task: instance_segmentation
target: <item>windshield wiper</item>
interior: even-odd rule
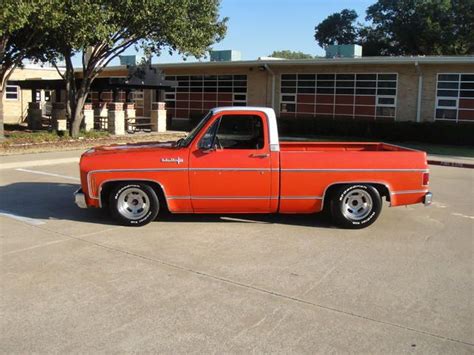
[[[176,141],[176,146],[178,147],[182,147],[182,145],[181,145],[185,140],[185,138],[181,138]]]

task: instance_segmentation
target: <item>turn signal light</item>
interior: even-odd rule
[[[425,186],[429,185],[429,172],[425,172],[424,174],[423,172],[423,185]]]

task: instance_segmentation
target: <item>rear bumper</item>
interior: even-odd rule
[[[78,207],[83,208],[87,208],[86,199],[85,200],[85,195],[82,190],[82,188],[81,188],[76,191],[75,190],[74,197],[75,203]]]
[[[427,192],[423,198],[423,203],[426,207],[427,206],[431,205],[432,201],[433,195],[431,192]]]

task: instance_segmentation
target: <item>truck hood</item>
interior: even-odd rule
[[[151,150],[176,148],[176,141],[168,141],[166,142],[143,142],[139,143],[117,144],[103,146],[99,146],[95,147],[88,151],[89,153],[103,154],[124,153],[129,152],[146,151]]]
[[[187,152],[186,148],[177,147],[175,141],[167,142],[151,142],[127,144],[117,144],[106,146],[100,146],[92,148],[85,152],[81,157],[80,166],[81,172],[87,172],[93,170],[116,169],[131,169],[158,168],[181,167],[186,166]]]

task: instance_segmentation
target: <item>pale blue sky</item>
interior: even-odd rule
[[[241,51],[243,60],[252,60],[262,56],[267,56],[275,50],[286,50],[301,51],[315,55],[324,55],[323,51],[314,40],[314,27],[321,21],[329,15],[347,8],[356,10],[359,15],[359,21],[364,21],[366,8],[377,1],[374,0],[249,0],[222,0],[220,13],[222,17],[229,17],[227,36],[219,43],[214,45],[214,49],[232,49]],[[153,62],[165,63],[182,61],[181,57],[175,55],[170,57],[166,52],[159,57],[154,57]],[[133,54],[134,50],[129,50],[127,54]],[[187,60],[194,61],[194,57]],[[119,64],[115,60],[112,64]]]

